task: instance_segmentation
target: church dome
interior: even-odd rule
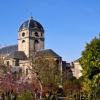
[[[44,30],[41,24],[38,22],[34,20],[33,20],[32,16],[30,19],[26,21],[20,26],[19,31],[22,31],[24,29],[32,29],[37,30],[43,32],[44,32]]]

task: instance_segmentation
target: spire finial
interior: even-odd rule
[[[28,18],[31,20],[34,18],[31,16]]]
[[[29,20],[32,20],[33,19],[32,14],[32,12],[30,12],[30,15]]]

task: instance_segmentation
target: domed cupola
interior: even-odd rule
[[[29,29],[36,30],[42,32],[44,32],[44,30],[41,24],[37,21],[33,20],[32,16],[31,18],[30,16],[29,20],[26,21],[20,26],[19,31],[21,31],[25,29],[31,30]]]

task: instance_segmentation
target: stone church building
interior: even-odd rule
[[[43,27],[39,22],[35,20],[31,17],[27,20],[28,21],[23,22],[21,26],[19,27],[18,32],[18,44],[13,46],[3,47],[5,48],[0,48],[0,55],[2,55],[4,59],[4,64],[8,66],[10,66],[14,68],[14,71],[18,71],[20,68],[22,71],[22,75],[30,79],[31,75],[30,69],[32,69],[32,60],[30,59],[34,59],[34,57],[38,55],[39,56],[45,56],[46,59],[53,59],[58,65],[58,70],[62,73],[63,71],[63,78],[64,80],[69,79],[73,78],[71,77],[73,76],[77,78],[78,78],[82,75],[81,72],[81,67],[78,60],[78,62],[75,61],[71,63],[67,63],[67,62],[62,60],[62,57],[57,54],[56,52],[51,49],[45,49],[45,32]]]
[[[30,70],[31,68],[31,63],[30,59],[33,58],[34,58],[34,56],[38,54],[38,55],[42,55],[41,54],[50,59],[51,56],[55,61],[59,62],[58,63],[58,67],[61,72],[62,72],[62,58],[56,53],[51,49],[47,49],[43,48],[45,47],[45,38],[44,36],[45,32],[43,27],[40,23],[36,21],[31,17],[32,18],[30,18],[26,21],[22,23],[23,24],[19,27],[18,34],[18,50],[13,51],[5,57],[4,63],[8,66],[16,67],[19,66],[22,68],[22,73],[23,73],[25,77],[31,77],[30,74],[29,68]]]

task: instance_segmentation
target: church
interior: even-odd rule
[[[18,65],[22,70],[22,72],[24,76],[29,78],[30,77],[31,77],[29,68],[30,69],[32,68],[31,64],[31,60],[29,59],[33,58],[34,60],[34,56],[38,55],[39,56],[43,55],[44,56],[48,59],[48,58],[51,59],[51,58],[55,60],[54,61],[58,63],[58,68],[62,73],[62,57],[61,57],[55,52],[51,49],[45,49],[45,38],[44,36],[45,32],[43,27],[39,22],[35,20],[31,17],[27,20],[28,21],[23,22],[21,26],[19,27],[18,34],[18,49],[11,52],[5,57],[4,62],[7,66],[17,67]]]
[[[16,45],[9,46],[1,48],[0,51],[0,55],[2,55],[4,60],[4,64],[7,66],[9,66],[13,67],[14,71],[18,71],[20,68],[22,71],[22,73],[25,78],[30,78],[31,76],[30,68],[31,70],[32,68],[32,59],[34,59],[36,55],[37,56],[43,56],[47,59],[53,59],[57,65],[57,68],[60,72],[60,74],[64,73],[63,78],[64,80],[72,78],[72,76],[76,77],[77,79],[82,75],[81,72],[82,69],[79,63],[80,62],[76,60],[70,63],[68,63],[65,61],[63,61],[61,56],[56,53],[56,52],[51,49],[46,49],[45,46],[45,32],[43,27],[39,22],[35,20],[31,17],[29,19],[22,23],[18,30],[18,44]]]

